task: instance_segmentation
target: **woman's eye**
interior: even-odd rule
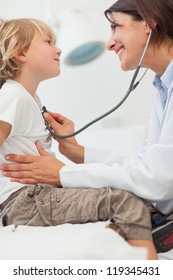
[[[116,29],[119,25],[115,23],[113,23],[111,24],[111,28],[114,32]]]

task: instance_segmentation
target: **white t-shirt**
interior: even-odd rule
[[[50,135],[45,126],[41,111],[39,107],[38,99],[34,97],[28,92],[27,92],[23,86],[17,82],[12,80],[7,80],[3,86],[0,91],[0,120],[3,121],[8,122],[12,127],[10,134],[0,147],[0,163],[7,163],[4,156],[10,153],[15,154],[21,154],[38,155],[38,152],[34,143],[38,140],[40,141],[41,145],[45,148],[47,152],[51,153],[50,149],[51,147],[51,139]],[[14,192],[24,186],[19,183],[11,182],[9,178],[3,176],[0,170],[0,204],[8,198],[10,194]]]

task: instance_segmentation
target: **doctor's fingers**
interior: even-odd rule
[[[54,124],[61,125],[66,125],[64,124],[74,123],[71,120],[64,116],[58,113],[48,112],[49,113],[44,113],[43,115],[46,121],[51,125],[56,125]]]
[[[33,163],[27,164],[19,163],[21,164],[3,164],[0,166],[0,170],[1,170],[5,173],[2,175],[6,176],[10,176],[5,174],[8,172],[12,172],[11,173],[15,172],[26,171],[32,171],[34,167],[34,164]]]
[[[35,172],[34,170],[30,170],[28,171],[7,171],[3,172],[3,174],[5,177],[9,177],[12,182],[16,182],[24,184],[36,184],[40,183],[51,185],[56,185],[57,187],[61,187],[61,185],[59,184],[57,184],[57,178],[51,178],[51,179],[45,175],[45,176],[40,173],[37,171]]]
[[[37,175],[34,171],[35,170],[21,171],[23,170],[18,171],[20,170],[13,171],[15,170],[12,171],[11,170],[7,171],[3,171],[3,175],[6,177],[10,177],[11,179],[11,181],[21,182],[21,179],[24,183],[28,183],[32,181],[33,183],[37,183],[38,181],[39,179],[40,181],[40,176]]]
[[[5,159],[9,161],[20,163],[24,163],[26,164],[33,163],[38,157],[39,156],[25,155],[19,155],[13,154],[9,154],[5,156]],[[3,164],[2,166],[6,165],[7,164]],[[9,165],[8,163],[7,166]]]
[[[34,174],[30,171],[22,171],[18,172],[4,172],[3,175],[7,177],[9,177],[12,182],[16,182],[24,184],[33,184],[31,185],[35,184],[42,183],[41,180],[36,177],[37,178],[34,178]]]
[[[10,179],[12,182],[16,182],[24,184],[37,184],[38,182],[38,180],[34,178],[34,179],[29,177],[29,173],[28,173],[25,171],[22,171],[18,172],[4,172],[3,175],[7,177],[10,177]]]

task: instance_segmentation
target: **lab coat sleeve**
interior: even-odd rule
[[[153,164],[157,163],[158,156],[156,159],[157,148],[151,151],[151,155],[146,155],[146,163],[140,158],[126,158],[123,163],[117,162],[111,165],[107,165],[102,163],[78,164],[70,166],[65,166],[61,169],[60,174],[60,179],[63,187],[68,187],[81,188],[79,187],[94,188],[109,187],[116,188],[129,191],[134,193],[139,196],[152,202],[157,201],[165,200],[173,197],[173,190],[172,183],[173,179],[171,175],[168,170],[165,172],[162,163],[160,167],[154,168]],[[163,148],[162,153],[165,152]],[[153,163],[153,158],[155,158]],[[170,155],[171,162],[172,160]]]
[[[87,163],[102,163],[107,165],[111,165],[116,162],[122,162],[126,156],[121,150],[119,150],[99,149],[87,147],[85,147],[84,158],[84,162]]]
[[[116,188],[129,191],[134,193],[139,196],[151,200],[154,196],[154,201],[161,199],[160,189],[158,192],[158,186],[155,188],[151,188],[151,182],[152,176],[147,168],[140,159],[136,158],[127,158],[121,162],[117,162],[111,165],[107,165],[103,163],[99,163],[79,164],[71,166],[66,166],[62,168],[60,174],[61,182],[63,187],[72,187],[76,188],[80,187],[93,188],[109,187]],[[146,183],[148,183],[148,187],[146,187]]]

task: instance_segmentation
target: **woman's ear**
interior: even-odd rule
[[[152,20],[151,24],[150,24],[145,21],[143,22],[146,33],[149,34],[151,30],[152,30],[156,27],[157,23],[156,21]]]
[[[151,27],[145,20],[143,23],[146,34],[149,34],[152,28]]]

